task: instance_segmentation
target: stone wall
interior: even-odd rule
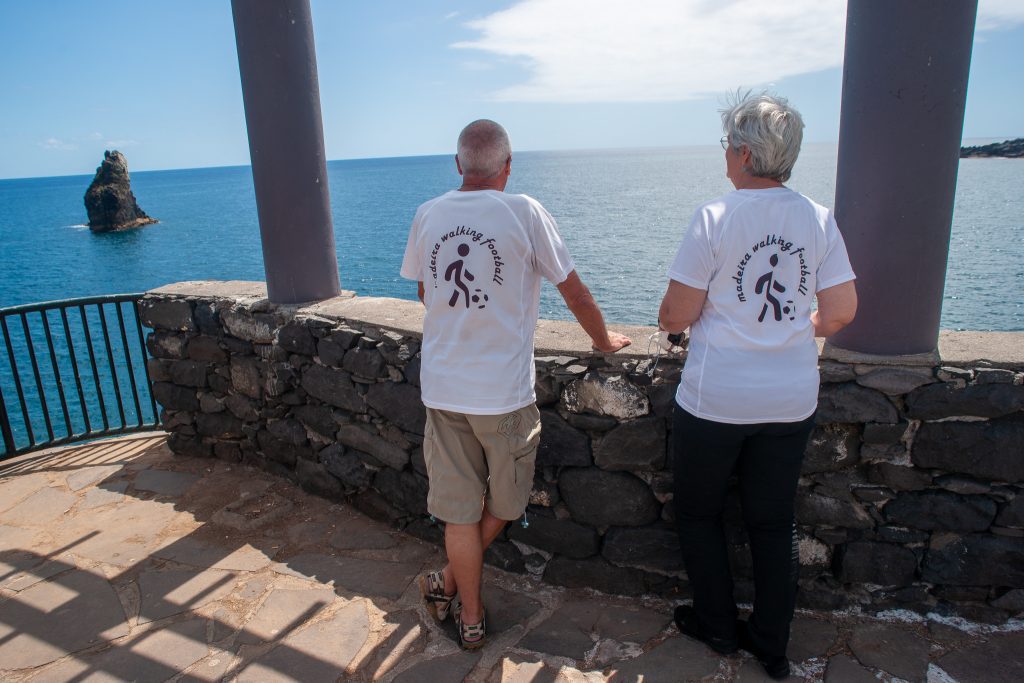
[[[801,605],[816,608],[906,609],[959,615],[996,624],[1024,611],[1024,333],[944,333],[939,354],[881,358],[825,349],[820,365],[822,382],[816,428],[808,446],[797,501],[801,570]],[[417,302],[347,296],[302,308],[270,305],[261,283],[183,283],[151,291],[142,306],[154,390],[174,452],[248,463],[273,472],[327,498],[348,501],[370,516],[388,521],[420,537],[439,542],[442,530],[426,513],[427,482],[422,453],[424,410],[419,398],[421,313]],[[542,320],[537,339],[537,392],[544,428],[527,522],[512,524],[488,553],[487,562],[511,571],[541,575],[548,582],[624,594],[688,594],[673,524],[670,417],[682,359],[662,359],[655,368],[646,354],[648,328],[622,328],[636,345],[615,355],[595,354],[575,324]],[[735,497],[726,512],[739,600],[752,597],[750,558]]]

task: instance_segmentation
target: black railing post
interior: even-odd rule
[[[3,395],[2,387],[0,387],[0,436],[4,445],[3,455],[13,454],[16,449],[7,411]]]

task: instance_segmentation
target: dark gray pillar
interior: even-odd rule
[[[933,351],[937,345],[977,0],[850,0],[848,6],[835,213],[856,273],[860,303],[855,321],[828,341],[841,348],[873,354],[913,354]]]
[[[325,299],[337,295],[340,289],[328,190],[316,61],[309,0],[232,0],[232,7],[245,112],[269,298],[276,303],[295,303]]]

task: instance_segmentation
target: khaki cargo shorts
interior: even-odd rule
[[[427,408],[424,447],[424,456],[429,478],[428,511],[438,519],[452,524],[472,524],[481,520],[483,504],[497,518],[510,521],[519,518],[525,510],[532,487],[536,455],[541,429],[539,410],[534,403],[516,411],[500,415],[472,415]]]

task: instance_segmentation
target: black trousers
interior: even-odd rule
[[[735,642],[737,613],[722,518],[730,475],[737,473],[744,523],[749,537],[753,563],[755,598],[748,629],[755,645],[768,655],[785,655],[795,604],[799,566],[794,516],[794,502],[803,456],[815,418],[793,423],[731,424],[697,418],[676,404],[673,427],[674,453],[674,504],[684,563],[693,592],[694,608],[704,629],[713,636]]]

